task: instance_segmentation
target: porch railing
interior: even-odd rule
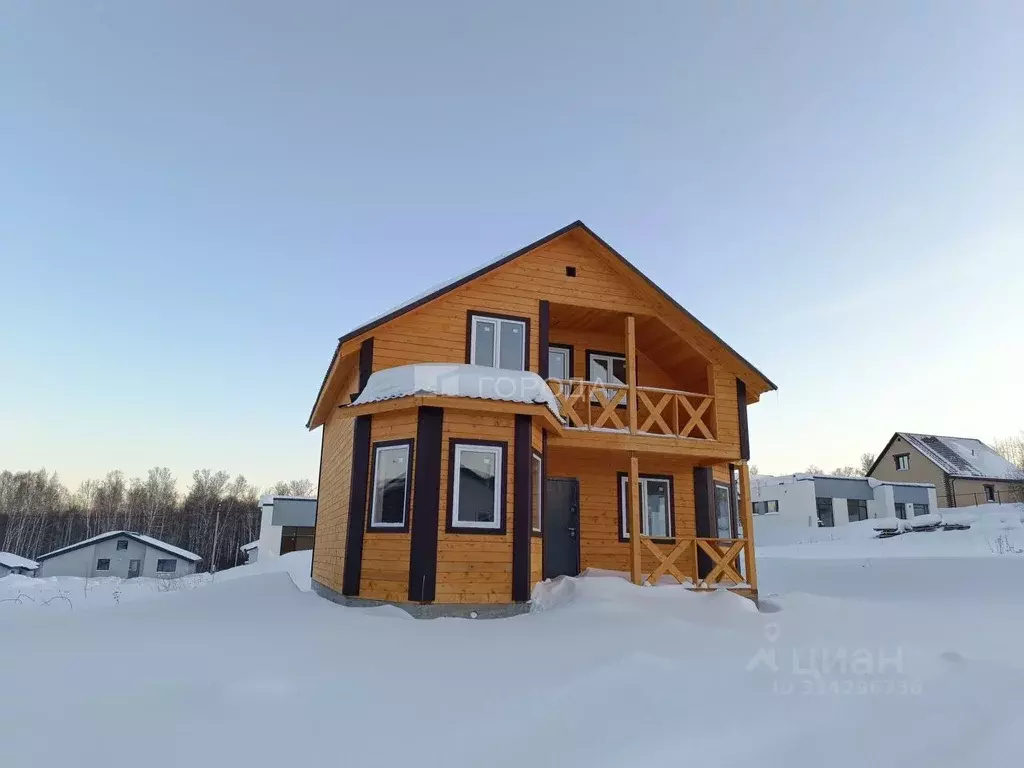
[[[636,391],[637,433],[711,440],[715,439],[714,395],[659,388],[637,386]],[[548,382],[570,427],[581,429],[610,429],[628,432],[629,387],[625,385],[581,380],[549,379]]]
[[[689,582],[698,589],[722,586],[750,586],[743,574],[752,570],[750,561],[753,555],[747,539],[691,538],[681,539],[667,554],[647,536],[641,536],[640,540],[658,563],[655,569],[644,579],[644,583],[655,585],[666,574],[672,576],[681,584]],[[711,568],[705,576],[699,576],[699,561],[702,552],[711,563]],[[689,573],[684,573],[675,563],[688,554]],[[746,564],[741,567],[741,556]]]

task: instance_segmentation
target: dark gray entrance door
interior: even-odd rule
[[[553,578],[560,575],[577,576],[580,569],[579,542],[579,504],[578,481],[574,478],[548,478],[546,482],[546,493],[543,526],[543,578]]]
[[[137,559],[131,559],[129,563],[128,578],[134,578],[139,576],[140,572],[141,560]]]

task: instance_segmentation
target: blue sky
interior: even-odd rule
[[[223,468],[260,484],[318,473],[319,433],[307,434],[304,423],[338,335],[425,288],[580,217],[780,385],[750,412],[754,459],[763,472],[852,463],[900,429],[993,438],[1024,427],[1019,381],[1024,370],[1024,5],[1017,2],[565,3],[135,2],[47,3],[7,1],[0,36],[0,259],[4,298],[0,304],[0,467],[55,469],[69,485],[118,467],[130,475],[167,464],[183,483],[194,467]]]

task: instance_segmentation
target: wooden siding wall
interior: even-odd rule
[[[451,603],[511,603],[512,575],[513,450],[514,414],[488,416],[475,412],[460,412],[446,409],[443,428],[438,543],[436,601]],[[507,478],[505,489],[506,503],[506,522],[504,535],[447,532],[449,489],[449,440],[459,438],[508,442],[505,458]]]
[[[715,395],[715,422],[717,426],[717,439],[721,444],[735,449],[735,457],[740,458],[740,438],[739,415],[737,406],[736,377],[730,372],[716,365],[714,369],[715,377],[715,386],[713,394]]]
[[[362,562],[359,597],[363,598],[396,601],[407,601],[409,588],[409,567],[411,540],[410,532],[364,532]],[[373,444],[378,442],[416,437],[418,410],[414,408],[400,411],[380,413],[373,416],[371,428],[371,451]],[[369,520],[374,490],[369,485],[372,478],[373,456],[371,452],[371,470],[368,480],[366,520]],[[409,512],[411,516],[414,472],[414,457],[410,456]]]
[[[536,372],[538,364],[538,344],[539,300],[543,299],[622,312],[650,313],[649,307],[603,259],[593,254],[570,234],[494,272],[460,288],[437,301],[415,310],[384,327],[374,330],[374,371],[415,362],[465,362],[466,340],[466,314],[470,309],[530,318],[530,369]],[[577,277],[571,278],[565,275],[565,266],[577,266]]]
[[[557,451],[549,449],[549,473],[553,476],[578,478],[580,489],[580,549],[581,569],[592,567],[628,572],[630,568],[629,557],[629,542],[619,542],[619,494],[617,472],[628,472],[628,456],[624,454],[596,454],[592,452]],[[676,537],[696,536],[692,461],[644,457],[640,460],[640,474],[673,475],[673,508]],[[644,547],[642,567],[647,573],[658,565],[653,557]],[[686,555],[675,563],[685,573],[691,573],[693,556]],[[667,555],[670,545],[661,545]]]
[[[348,523],[348,512],[352,463],[353,420],[342,418],[336,406],[323,427],[322,466],[318,497],[318,503],[313,562],[313,578],[325,586],[340,593],[342,588],[342,579]],[[345,398],[358,388],[358,372],[354,371],[343,389]]]

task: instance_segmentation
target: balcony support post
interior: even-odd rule
[[[626,367],[628,391],[628,414],[629,430],[631,434],[636,434],[638,430],[637,405],[637,397],[635,331],[635,319],[633,315],[627,315],[625,327],[626,339]]]
[[[750,588],[756,592],[757,588],[757,577],[754,544],[754,528],[752,511],[750,479],[748,463],[745,459],[739,462],[740,484],[740,491],[739,508],[743,526],[745,578]]]
[[[637,454],[631,452],[629,456],[629,470],[627,502],[630,531],[629,541],[630,547],[630,563],[631,581],[638,586],[642,584],[641,535],[640,512],[640,495],[638,461]]]

